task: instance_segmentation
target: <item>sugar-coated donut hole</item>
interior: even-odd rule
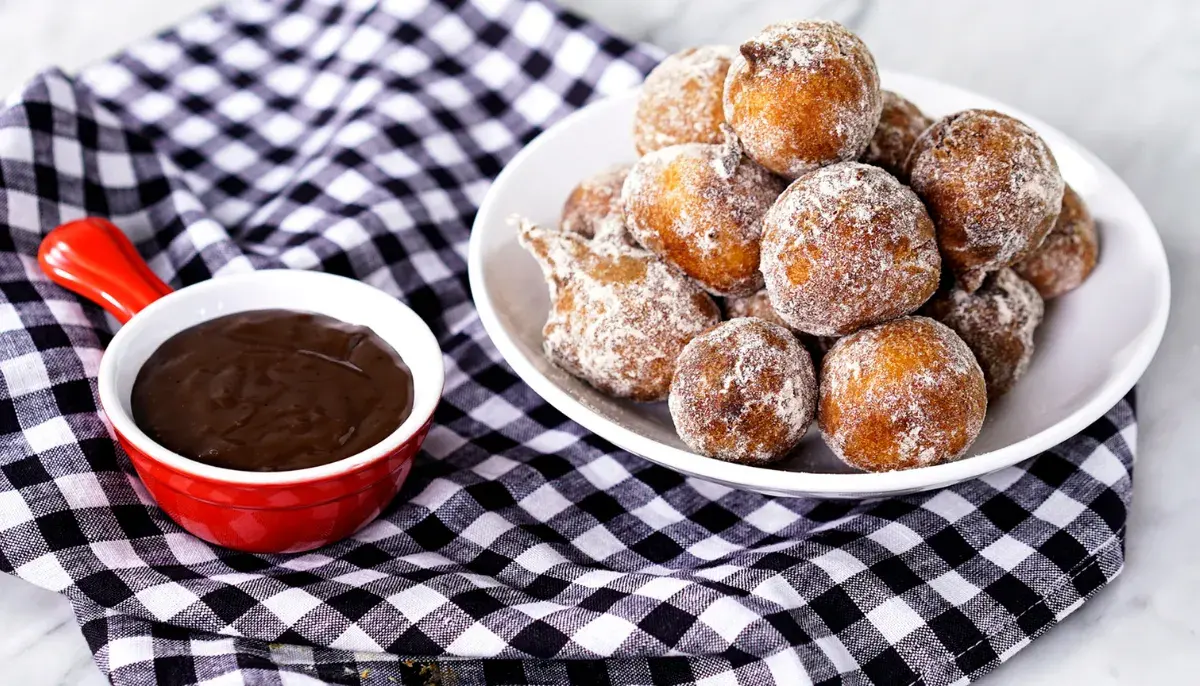
[[[669,410],[681,439],[700,455],[751,465],[766,465],[783,458],[799,443],[811,423],[815,409],[817,388],[813,366],[808,353],[788,329],[758,318],[736,318],[692,339],[679,357],[668,400]]]
[[[724,123],[723,100],[724,82],[735,51],[729,46],[713,45],[688,48],[669,56],[651,71],[642,86],[634,121],[634,143],[639,156],[666,147],[686,143],[720,144],[724,138],[720,126]]]
[[[696,281],[713,295],[748,295],[762,288],[763,282],[759,269],[762,219],[783,188],[783,182],[744,156],[736,138],[726,127],[727,139],[721,146],[695,143],[666,147],[648,154],[633,165],[622,191],[626,225],[637,242]]]
[[[944,118],[925,131],[914,145],[906,165],[911,187],[923,200],[935,224],[942,257],[965,290],[977,289],[987,273],[1012,265],[1037,248],[1053,226],[1061,210],[1064,182],[1048,145],[1031,128],[1013,117],[990,110],[967,110]]]
[[[882,104],[878,74],[873,56],[859,37],[833,21],[800,21],[772,24],[741,46],[729,69],[724,90],[724,116],[741,139],[749,156],[772,172],[791,179],[819,167],[836,162],[857,159],[867,147],[881,118]]]
[[[1042,320],[1044,312],[1043,300],[1034,287],[1022,279],[1011,269],[1003,269],[988,276],[973,294],[956,287],[940,292],[923,308],[923,312],[954,330],[966,343],[980,364],[987,384],[989,398],[994,399],[1009,391],[1026,372],[1034,352],[1034,333]]]
[[[519,240],[540,264],[550,290],[551,309],[543,333],[543,349],[553,363],[608,395],[647,402],[666,399],[677,358],[685,345],[696,335],[720,322],[720,312],[713,300],[688,279],[643,250],[612,243],[599,244],[572,233],[540,228],[525,222],[520,229]]]
[[[906,317],[858,331],[837,341],[822,363],[818,419],[825,440],[835,455],[851,466],[867,471],[877,472],[928,466],[962,458],[981,430],[988,403],[983,372],[967,345],[949,328],[927,317]]]
[[[764,219],[761,268],[772,305],[781,318],[796,330],[817,336],[838,336],[916,311],[938,288],[941,264],[932,222],[916,194],[880,168],[848,161],[818,169],[794,181],[777,200]]]
[[[1061,212],[1054,226],[1040,247],[1023,260],[1014,265],[1014,270],[1023,278],[1031,283],[1045,299],[1055,298],[1079,287],[1087,278],[1095,267],[1099,252],[1099,239],[1095,223],[1082,198],[1068,184],[1065,188]]]

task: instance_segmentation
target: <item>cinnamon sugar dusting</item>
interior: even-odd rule
[[[815,409],[817,389],[813,367],[808,353],[786,328],[756,318],[740,318],[726,322],[691,341],[680,355],[668,402],[670,411],[680,438],[700,454],[745,464],[764,465],[782,458],[801,440],[811,423]]]
[[[879,122],[882,108],[877,69],[869,49],[857,36],[833,21],[801,21],[773,24],[742,45],[725,78],[724,117],[734,127],[751,157],[776,173],[792,178],[832,162],[856,159],[865,150]]]
[[[761,267],[772,305],[784,320],[801,331],[818,336],[844,335],[861,327],[914,312],[936,289],[940,274],[940,259],[936,246],[933,225],[918,197],[880,168],[852,162],[827,166],[797,179],[780,197],[765,217]]]
[[[819,419],[826,443],[846,464],[870,471],[886,471],[919,467],[957,459],[964,454],[981,430],[986,408],[986,393],[982,372],[968,346],[949,328],[926,317],[907,317],[862,330],[838,341],[824,359],[821,375]]]
[[[550,289],[551,309],[543,332],[545,353],[552,362],[608,394],[643,401],[666,399],[676,358],[688,340],[719,322],[719,311],[713,301],[692,282],[645,251],[614,243],[592,244],[576,234],[540,228],[522,220],[519,233],[520,243],[538,260]]]
[[[640,154],[682,143],[719,143],[723,138],[718,126],[724,121],[722,98],[725,77],[735,52],[731,46],[713,45],[685,49],[668,57],[649,73],[643,85],[634,124],[635,146]]]
[[[1014,118],[989,110],[967,110],[940,120],[917,140],[907,162],[912,187],[924,200],[937,227],[942,254],[966,290],[977,289],[985,273],[1008,266],[1038,247],[1053,225],[1061,208],[1064,183],[1050,148],[1031,128]]]
[[[782,182],[764,169],[743,156],[736,138],[731,135],[722,146],[693,143],[667,147],[648,154],[636,163],[627,178],[622,191],[626,223],[636,241],[671,265],[676,266],[711,293],[719,295],[750,294],[762,287],[762,277],[758,270],[763,216],[782,189]]]
[[[1098,259],[1099,245],[1095,222],[1081,197],[1069,185],[1065,187],[1061,212],[1053,228],[1040,247],[1013,267],[1021,277],[1027,280],[1047,299],[1057,297],[1074,289],[1083,283],[1094,268]]]
[[[811,356],[814,366],[819,369],[820,362],[828,351],[837,341],[837,337],[827,337],[815,336],[795,330],[780,317],[771,304],[768,293],[764,290],[748,296],[726,298],[724,302],[726,315],[730,319],[745,317],[755,317],[784,327],[792,331]]]
[[[957,288],[937,295],[925,308],[931,316],[957,332],[974,354],[984,373],[990,398],[996,398],[1009,390],[1025,374],[1034,352],[1034,334],[1044,315],[1043,301],[1036,289],[1010,269],[1003,269],[988,276],[981,287],[972,294]]]

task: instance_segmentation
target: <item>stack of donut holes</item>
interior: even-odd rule
[[[887,471],[932,465],[962,458],[978,435],[989,404],[1016,384],[1029,365],[1045,302],[1077,288],[1095,267],[1098,255],[1097,229],[1083,201],[1063,180],[1050,148],[1032,129],[1011,116],[988,110],[967,110],[933,120],[899,94],[881,90],[874,57],[858,37],[836,22],[800,21],[771,25],[736,49],[722,46],[693,47],[666,58],[645,80],[633,125],[638,160],[585,179],[569,196],[559,230],[523,225],[520,240],[539,261],[551,289],[552,310],[544,332],[544,350],[554,363],[608,395],[645,402],[666,400],[680,438],[700,456],[759,466],[779,462],[795,448],[816,416],[825,442],[842,461],[864,471]]]

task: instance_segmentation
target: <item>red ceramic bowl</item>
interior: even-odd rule
[[[89,218],[58,227],[43,240],[38,261],[54,281],[102,305],[124,324],[102,357],[98,380],[100,404],[148,491],[169,516],[194,535],[215,544],[251,552],[301,552],[345,538],[373,520],[392,499],[410,471],[413,460],[430,427],[443,388],[444,372],[440,348],[428,326],[408,307],[378,289],[361,282],[324,273],[286,270],[268,270],[223,276],[174,292],[154,275],[125,236],[108,221]],[[130,396],[138,371],[154,350],[176,333],[207,320],[237,312],[272,308],[314,312],[371,328],[400,354],[412,372],[414,385],[413,412],[393,434],[366,451],[324,466],[281,472],[248,472],[215,467],[173,453],[147,437],[131,418]]]

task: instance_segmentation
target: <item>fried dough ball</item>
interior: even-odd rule
[[[1099,246],[1095,222],[1081,197],[1068,184],[1064,192],[1061,212],[1054,226],[1040,247],[1026,258],[1014,266],[1014,270],[1033,285],[1044,299],[1055,298],[1077,288],[1091,273],[1097,263]]]
[[[613,166],[579,183],[570,194],[563,208],[561,224],[563,230],[580,234],[585,237],[604,241],[613,240],[631,245],[633,241],[625,226],[623,206],[621,200],[621,190],[632,164],[622,164]]]
[[[1034,351],[1034,333],[1044,314],[1043,300],[1035,288],[1010,269],[1003,269],[988,276],[979,289],[972,294],[958,288],[937,293],[922,311],[953,329],[971,349],[981,367],[987,384],[989,399],[995,399],[1007,392],[1026,371]]]
[[[1040,245],[1056,221],[1062,205],[1064,183],[1053,154],[1037,133],[1015,118],[989,110],[967,110],[941,119],[918,138],[906,164],[912,189],[923,199],[935,224],[942,255],[964,290],[973,291],[981,284],[985,274],[1016,263]]]
[[[689,48],[669,56],[650,72],[642,87],[634,122],[634,141],[639,155],[670,146],[686,143],[720,144],[724,138],[720,126],[725,121],[722,102],[725,79],[735,52],[730,46],[714,45]]]
[[[865,329],[841,339],[826,356],[822,366],[818,419],[825,441],[834,453],[849,465],[872,473],[927,466],[962,458],[981,430],[988,403],[983,373],[967,345],[950,328],[926,317],[906,317]]]
[[[645,401],[663,400],[667,397],[677,355],[694,336],[720,322],[720,313],[712,299],[688,279],[644,251],[614,244],[595,244],[573,233],[542,229],[526,222],[520,228],[519,241],[538,260],[550,288],[551,309],[544,330],[544,352],[552,362],[610,396]]]
[[[725,298],[725,310],[729,319],[733,319],[745,317],[755,317],[787,328],[793,332],[810,354],[814,365],[818,365],[826,352],[830,349],[838,338],[832,337],[813,336],[793,330],[775,311],[765,290],[761,290],[749,296]]]
[[[932,222],[916,195],[891,175],[877,167],[847,161],[811,172],[793,182],[768,212],[764,220],[761,266],[767,291],[775,311],[792,327],[814,336],[838,336],[916,311],[936,290],[940,276],[940,261]]]
[[[857,159],[866,148],[880,120],[882,101],[876,64],[866,45],[853,33],[833,21],[800,21],[773,24],[742,45],[728,72],[724,94],[724,116],[741,139],[750,157],[771,171],[792,179],[819,167],[840,161]]]
[[[924,115],[919,108],[908,100],[891,91],[883,90],[882,95],[883,106],[880,121],[866,150],[860,158],[861,162],[881,167],[903,181],[907,179],[904,167],[907,158],[914,144],[924,130],[933,124],[933,120]]]
[[[787,328],[755,318],[739,318],[728,321],[693,339],[679,356],[668,400],[669,410],[681,439],[697,453],[718,459],[745,464],[761,466],[781,459],[795,447],[807,431],[815,411],[817,388],[813,366],[808,353]]]
[[[762,288],[762,276],[759,270],[760,240],[762,217],[782,190],[783,182],[745,157],[736,138],[726,129],[729,135],[723,145],[687,144],[660,149],[641,158],[631,169],[622,191],[627,226],[636,241],[668,263],[677,267],[711,293],[718,295],[747,295]]]

